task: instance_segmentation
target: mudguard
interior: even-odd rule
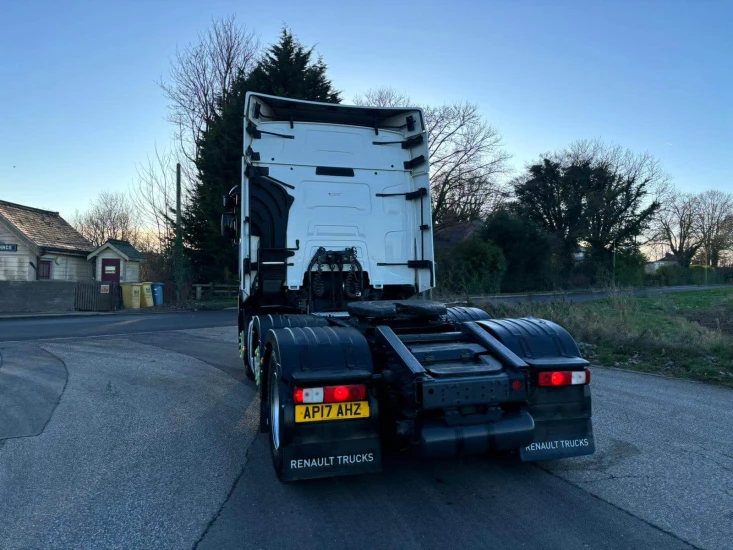
[[[586,367],[589,363],[581,355],[576,343],[566,330],[552,321],[533,318],[523,318],[519,319],[497,319],[483,320],[476,322],[529,365],[538,368],[554,368],[559,365],[565,367]]]
[[[458,323],[491,319],[490,315],[485,311],[474,307],[458,306],[455,306],[447,308],[447,318],[454,323]]]
[[[343,327],[319,326],[269,329],[266,339],[266,357],[274,353],[278,357],[281,373],[281,402],[283,409],[281,444],[283,456],[282,479],[288,481],[376,472],[381,471],[381,445],[378,420],[379,414],[378,401],[369,388],[374,369],[369,344],[363,335],[356,329]],[[364,419],[296,423],[292,389],[299,387],[351,384],[367,383],[370,416]],[[263,376],[261,380],[268,380],[269,376]]]
[[[259,349],[262,357],[265,346],[264,347],[266,337],[269,330],[274,329],[288,327],[321,327],[328,326],[328,321],[324,318],[303,314],[268,314],[254,316],[252,320],[253,324],[252,339],[252,350]],[[260,365],[256,364],[253,368],[255,381],[258,386],[260,383]]]
[[[594,454],[595,448],[592,420],[591,392],[588,385],[553,387],[538,387],[537,382],[538,373],[547,370],[581,370],[589,366],[589,362],[583,358],[574,340],[564,328],[548,320],[532,318],[517,319],[485,320],[476,322],[528,365],[529,383],[527,400],[528,410],[535,422],[534,441],[520,449],[520,456],[523,461],[547,460]]]

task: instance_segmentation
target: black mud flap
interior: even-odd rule
[[[327,442],[318,442],[287,446],[283,450],[283,481],[293,481],[348,475],[355,475],[380,472],[382,466],[380,437],[375,437],[366,438],[350,439]]]
[[[595,445],[591,419],[580,419],[545,421],[535,423],[535,438],[531,444],[520,448],[520,457],[523,462],[558,459],[588,455],[595,453]]]

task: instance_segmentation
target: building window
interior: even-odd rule
[[[38,279],[43,280],[51,280],[51,261],[46,260],[42,260],[39,262],[38,273]]]

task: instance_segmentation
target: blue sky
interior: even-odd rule
[[[271,4],[240,1],[80,1],[0,0],[0,199],[57,210],[67,217],[86,206],[101,190],[127,190],[136,177],[136,167],[155,147],[169,144],[171,129],[165,119],[167,101],[154,81],[166,73],[176,46],[186,45],[215,18],[235,13],[241,22],[256,30],[266,44],[275,41],[283,22],[307,45],[317,44],[333,82],[347,100],[373,86],[388,85],[405,92],[421,104],[466,100],[478,103],[487,119],[502,132],[517,169],[543,152],[559,148],[576,139],[598,137],[658,156],[679,187],[692,191],[713,188],[733,192],[733,182],[728,165],[733,141],[733,39],[729,28],[733,18],[733,2],[693,0],[574,2],[528,0],[435,2],[431,1],[311,2],[280,0]]]

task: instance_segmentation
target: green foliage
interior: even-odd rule
[[[571,272],[570,281],[572,288],[607,287],[613,285],[620,287],[640,286],[644,285],[644,267],[648,258],[637,248],[632,246],[619,249],[615,255],[615,270],[614,266],[614,254],[591,254],[583,261],[576,264]]]
[[[255,91],[268,94],[315,101],[340,102],[339,93],[333,89],[326,75],[326,66],[321,59],[313,60],[314,50],[301,45],[288,29],[283,29],[279,42],[272,46],[250,75],[240,74],[229,91],[223,97],[217,98],[217,108],[199,142],[199,155],[196,161],[198,181],[191,191],[189,205],[183,216],[184,241],[186,254],[190,262],[194,280],[203,282],[224,281],[235,277],[238,272],[238,254],[231,241],[220,236],[221,197],[241,182],[241,159],[243,152],[243,124],[244,102],[247,91]]]
[[[249,76],[246,84],[249,90],[267,94],[305,100],[335,103],[341,103],[340,93],[333,88],[331,82],[326,75],[327,67],[320,57],[314,60],[314,48],[306,49],[293,35],[288,29],[284,28],[281,32],[279,43],[271,46],[264,58],[256,67]]]
[[[544,157],[541,163],[529,167],[527,175],[514,183],[518,212],[523,218],[532,222],[552,235],[561,243],[560,253],[562,270],[568,274],[573,268],[573,256],[580,242],[588,243],[592,250],[595,262],[601,266],[608,266],[613,246],[630,246],[646,227],[659,207],[657,202],[643,204],[648,194],[648,181],[639,179],[634,175],[623,176],[607,163],[586,161],[554,161]]]
[[[642,286],[644,283],[644,269],[648,258],[639,250],[635,248],[631,248],[617,252],[616,257],[616,261],[615,280],[616,286],[626,287],[633,286]]]
[[[658,269],[655,274],[659,279],[660,284],[663,286],[672,286],[690,284],[691,273],[689,269],[684,269],[676,265],[670,266],[663,266]]]
[[[582,303],[563,301],[515,304],[497,301],[477,304],[494,317],[519,317],[532,316],[553,321],[567,329],[577,341],[584,356],[594,364],[676,376],[733,387],[733,287],[711,290],[669,293],[638,297],[622,292],[614,293],[607,299]]]
[[[513,293],[531,290],[542,290],[551,287],[551,271],[552,249],[550,241],[546,233],[539,229],[536,225],[509,209],[502,208],[489,215],[484,228],[481,233],[482,238],[492,241],[501,249],[506,260],[506,271],[501,282],[501,291]]]
[[[477,237],[473,237],[458,243],[454,249],[440,249],[436,250],[437,278],[440,291],[446,294],[489,294],[498,292],[506,267],[506,261],[501,249],[492,242],[483,240]]]

